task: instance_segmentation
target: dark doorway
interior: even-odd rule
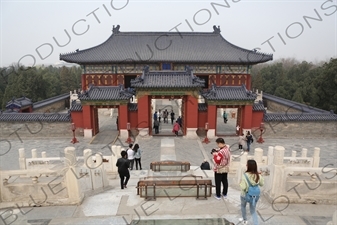
[[[125,86],[123,87],[127,88],[131,87],[131,80],[136,78],[138,76],[136,75],[125,75],[124,78],[124,84]]]

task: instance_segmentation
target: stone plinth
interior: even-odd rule
[[[197,130],[197,128],[186,128],[186,136],[185,134],[184,138],[189,139],[199,139],[199,138],[196,132]]]
[[[92,129],[84,129],[84,138],[92,138]]]
[[[216,137],[215,133],[215,129],[209,129],[207,133],[207,137],[212,139]]]

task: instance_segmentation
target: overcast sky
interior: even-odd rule
[[[313,62],[326,61],[333,57],[337,57],[337,0],[309,1],[289,0],[267,0],[263,1],[243,0],[214,0],[210,1],[180,0],[159,0],[145,1],[139,0],[87,1],[67,0],[57,1],[45,0],[23,1],[1,0],[1,50],[0,67],[20,62],[25,65],[54,64],[60,63],[59,54],[92,47],[102,43],[112,34],[112,26],[119,24],[121,32],[126,31],[169,31],[176,27],[180,31],[192,32],[191,28],[196,32],[213,32],[213,25],[220,26],[222,36],[230,42],[238,46],[249,49],[260,48],[262,52],[273,53],[275,60],[282,58],[294,58]],[[69,33],[70,39],[66,36],[65,30]]]

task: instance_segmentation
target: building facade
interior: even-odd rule
[[[270,54],[266,54],[241,48],[232,44],[223,38],[219,27],[213,26],[213,32],[120,32],[120,26],[114,27],[112,35],[103,43],[94,47],[60,55],[60,59],[70,63],[78,63],[82,68],[82,93],[78,95],[81,102],[72,104],[71,117],[76,126],[86,129],[92,129],[92,135],[99,133],[97,108],[118,108],[118,125],[121,135],[126,137],[129,129],[136,129],[143,135],[150,135],[152,130],[152,120],[151,99],[180,99],[184,135],[194,137],[198,129],[207,129],[209,137],[216,136],[216,128],[217,108],[237,108],[237,124],[240,129],[237,133],[260,126],[263,119],[263,112],[264,108],[262,103],[256,103],[256,94],[251,91],[251,79],[250,70],[253,65],[270,61],[274,57]],[[136,101],[131,102],[134,97]]]

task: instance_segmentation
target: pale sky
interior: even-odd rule
[[[260,48],[262,52],[274,54],[274,60],[282,58],[295,58],[300,61],[305,60],[313,62],[327,61],[332,57],[337,58],[337,0],[305,1],[267,0],[263,1],[245,0],[213,0],[209,1],[181,0],[154,0],[150,1],[136,0],[89,1],[65,0],[54,1],[50,0],[21,1],[1,0],[0,67],[8,66],[13,63],[20,63],[31,67],[36,60],[35,65],[60,63],[59,54],[89,48],[100,44],[110,37],[113,25],[120,25],[120,31],[169,31],[176,27],[180,31],[191,32],[190,24],[194,32],[213,32],[213,25],[220,26],[222,36],[234,45],[249,49]],[[70,42],[64,30],[70,34]],[[58,41],[60,46],[56,43],[53,37]]]

